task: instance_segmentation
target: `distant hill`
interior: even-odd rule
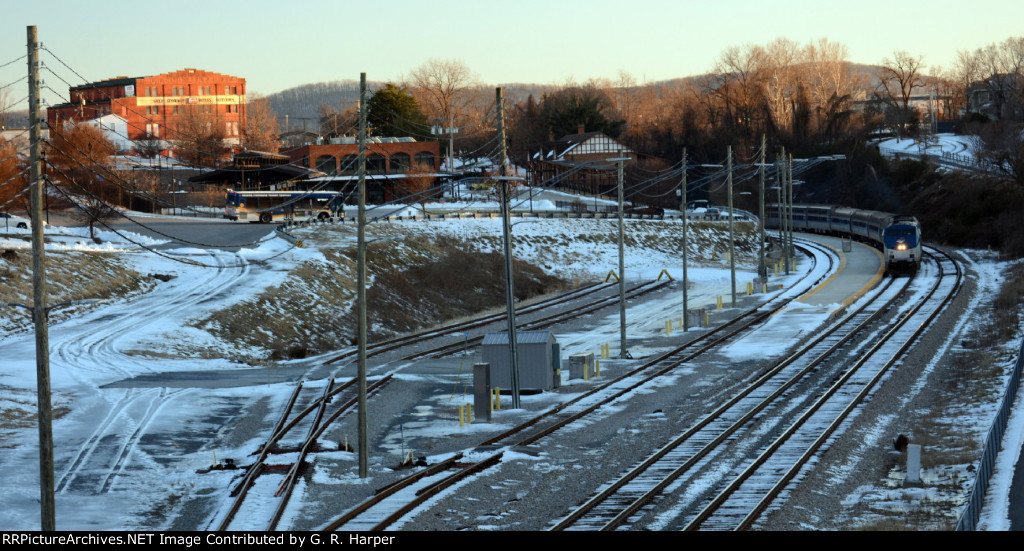
[[[289,130],[307,129],[314,132],[318,126],[321,105],[328,105],[340,111],[358,106],[359,82],[354,80],[342,80],[301,85],[268,95],[271,106],[278,117],[279,127],[284,131],[286,116]],[[531,94],[538,100],[545,93],[555,90],[559,86],[525,83],[501,84],[503,96],[509,105],[523,101]],[[367,82],[370,93],[384,85],[384,82]],[[481,85],[485,88],[494,89],[487,85]]]
[[[359,84],[357,80],[340,80],[307,84],[287,89],[267,96],[279,120],[279,126],[284,132],[286,116],[289,130],[307,129],[315,132],[319,123],[321,105],[328,105],[341,111],[358,106]],[[551,84],[519,83],[505,83],[499,85],[508,106],[524,101],[532,94],[538,102],[544,94],[559,89],[563,85]],[[869,89],[873,89],[877,81],[876,74],[877,66],[853,63],[854,71],[862,75]],[[697,75],[652,82],[645,85],[666,88],[680,87],[690,84],[701,75]],[[383,86],[386,82],[368,82],[368,87],[371,92]],[[493,97],[493,85],[481,84],[482,91]]]
[[[279,127],[282,131],[307,129],[315,132],[319,125],[320,105],[328,105],[340,111],[357,105],[359,96],[359,82],[354,80],[345,80],[341,81],[322,82],[302,85],[266,96],[278,118]],[[380,84],[367,84],[372,89]],[[287,118],[287,129],[285,122]]]

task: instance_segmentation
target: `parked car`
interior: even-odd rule
[[[24,218],[12,215],[7,212],[0,212],[0,224],[4,229],[8,229],[12,227],[16,228],[27,229],[31,226],[31,222],[28,218]]]
[[[625,212],[629,214],[663,216],[664,214],[664,209],[660,207],[634,205],[626,208]]]
[[[704,210],[704,220],[719,220],[722,216],[722,212],[718,208],[710,207]]]

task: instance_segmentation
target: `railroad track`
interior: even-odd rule
[[[792,478],[892,364],[956,292],[962,279],[953,260],[935,251],[932,265],[949,276],[938,275],[926,297],[917,304],[903,308],[888,331],[874,339],[869,352],[844,370],[842,356],[862,353],[859,348],[853,353],[843,352],[855,335],[872,326],[910,286],[909,279],[902,288],[892,288],[892,279],[859,307],[794,354],[775,365],[742,392],[605,487],[551,527],[556,530],[610,530],[648,526],[657,508],[689,511],[685,529],[747,529]],[[705,499],[705,506],[693,515],[693,504],[679,503],[659,506],[662,496],[671,487],[679,494],[699,481],[721,489]],[[713,484],[712,464],[715,471],[742,472],[734,480]],[[675,521],[655,520],[657,527],[675,527]],[[763,450],[752,462],[748,457],[750,448]],[[772,478],[779,472],[787,473],[782,478]],[[810,430],[825,425],[829,430]],[[795,415],[799,421],[787,426]],[[880,357],[888,358],[886,362],[873,360]]]
[[[375,343],[369,343],[367,347],[367,354],[371,356],[378,355],[432,339],[442,337],[462,334],[469,330],[500,322],[508,318],[505,312],[477,317],[467,321],[451,324],[438,328],[402,336]],[[616,286],[616,282],[588,285],[560,295],[543,300],[533,304],[516,308],[516,316],[528,314],[585,297]],[[356,348],[344,352],[325,361],[323,365],[332,365],[355,357],[357,353]]]
[[[356,378],[351,379],[338,387],[331,377],[321,391],[306,389],[302,381],[297,384],[268,440],[254,453],[255,459],[245,470],[230,496],[234,498],[228,508],[221,516],[217,529],[221,531],[232,529],[257,529],[272,531],[277,529],[297,483],[304,472],[309,454],[318,451],[318,442],[324,431],[338,418],[355,410],[357,399]],[[369,382],[366,393],[373,395],[385,387],[392,379],[390,375]],[[271,454],[285,458],[283,463],[272,465],[267,461]],[[265,474],[283,471],[283,476],[265,477],[272,480],[256,482]],[[285,438],[295,434],[305,434],[297,443],[291,440],[285,445]],[[265,515],[267,501],[274,503],[273,512],[269,518]],[[243,513],[247,500],[251,497],[252,506]]]
[[[517,331],[534,330],[541,329],[565,322],[581,315],[592,313],[606,307],[618,304],[619,296],[614,296],[595,300],[566,312],[562,312],[527,321],[517,322]],[[401,358],[406,361],[424,358],[435,358],[442,357],[471,349],[479,345],[483,341],[484,335],[477,335],[458,342],[448,343],[428,350],[407,355]],[[634,287],[626,292],[626,299],[632,299],[668,286],[668,281],[653,281]],[[499,315],[498,320],[506,320],[507,316]]]
[[[454,455],[443,462],[444,466],[428,475],[418,473],[380,490],[375,497],[357,506],[326,526],[324,530],[382,530],[390,526],[434,496],[474,475],[499,463],[504,452],[511,447],[526,446],[535,443],[566,425],[585,418],[595,411],[627,395],[648,383],[671,372],[680,365],[709,350],[735,339],[767,319],[797,297],[815,286],[821,280],[811,281],[806,278],[787,294],[777,297],[766,304],[747,311],[725,325],[698,337],[693,341],[650,361],[611,381],[584,393],[574,399],[556,406],[508,431],[485,441],[470,453],[471,460],[463,461]],[[833,254],[820,248],[815,258],[834,262]],[[804,246],[819,248],[813,244]]]
[[[329,387],[320,398],[312,399],[299,414],[292,416],[304,384],[298,384],[270,438],[258,452],[257,456],[231,494],[235,498],[218,525],[219,530],[232,529],[247,497],[251,494],[260,495],[254,500],[262,503],[276,498],[275,513],[266,526],[267,531],[276,529],[309,452],[315,448],[316,439],[337,417],[355,408],[355,397],[330,415],[322,412],[331,397],[349,388],[357,380],[353,379],[333,390]],[[299,457],[290,463],[287,474],[271,497],[266,490],[256,488],[256,479],[271,470],[266,461],[268,451],[286,435],[301,432],[299,425],[305,419],[308,426],[306,439],[294,447]],[[412,344],[482,326],[505,319],[505,314],[495,314],[440,328],[383,342],[370,347],[371,354],[379,354]],[[517,313],[532,313],[586,297],[590,295],[616,286],[615,283],[590,285],[519,309]],[[563,313],[517,324],[521,330],[551,325],[572,316]],[[440,355],[479,343],[480,337],[452,345],[447,345],[431,350],[429,354]],[[629,290],[628,296],[635,297],[660,288],[668,282],[649,282]],[[582,310],[589,312],[616,303],[618,297],[593,300],[582,306]],[[326,360],[324,366],[352,358],[353,350]],[[373,394],[391,379],[390,374],[367,389]],[[574,309],[577,316],[581,309]],[[321,423],[322,416],[327,418]]]

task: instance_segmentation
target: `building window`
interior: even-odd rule
[[[183,87],[176,86],[172,88],[172,95],[175,96],[184,96],[185,94],[185,88]]]
[[[197,95],[203,96],[208,95],[212,95],[212,87],[210,86],[200,86],[199,89],[199,94]]]
[[[146,125],[146,132],[148,136],[159,137],[159,124],[150,123]]]
[[[237,87],[233,87],[229,85],[227,85],[223,87],[223,93],[224,95],[228,95],[237,94]]]
[[[147,106],[146,110],[146,114],[149,115],[159,115],[159,106]]]
[[[181,114],[182,112],[181,110],[181,106],[177,105],[173,105],[175,106],[172,106],[172,114],[177,115]]]
[[[238,122],[232,121],[228,121],[226,124],[226,132],[228,136],[239,136],[238,126]]]
[[[410,167],[410,156],[405,153],[395,153],[390,158],[390,173],[404,173],[408,171]]]
[[[213,112],[213,107],[212,105],[204,104],[205,105],[200,105],[200,113],[209,114]]]
[[[335,156],[327,155],[322,155],[316,158],[316,170],[330,175],[336,173],[337,167]]]
[[[416,165],[424,167],[429,170],[434,170],[435,164],[435,158],[433,154],[429,152],[420,152],[415,155],[415,161]]]

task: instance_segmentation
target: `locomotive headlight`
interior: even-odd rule
[[[904,251],[907,249],[907,245],[904,243],[898,243],[896,246],[896,250],[900,251]]]

